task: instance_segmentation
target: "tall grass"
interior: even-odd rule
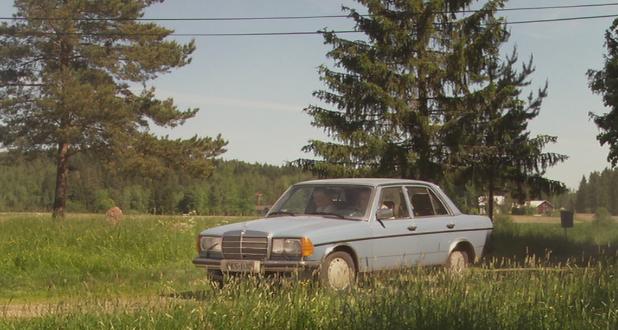
[[[82,216],[59,223],[33,217],[7,216],[0,221],[0,302],[0,329],[83,328],[101,329],[252,328],[322,328],[515,329],[618,329],[618,267],[611,249],[618,244],[618,226],[599,227],[592,224],[578,224],[566,236],[558,225],[515,224],[505,221],[497,223],[492,254],[478,266],[461,275],[449,273],[440,268],[419,268],[364,276],[350,292],[333,293],[312,282],[250,278],[230,279],[222,289],[215,288],[190,262],[194,255],[194,236],[203,228],[240,219],[232,218],[129,217],[119,226],[111,226],[100,217]],[[582,262],[580,248],[585,248],[586,262]],[[25,312],[15,309],[16,301]]]
[[[177,298],[132,306],[120,300],[106,309],[94,303],[81,305],[73,310],[31,318],[8,318],[0,322],[0,327],[25,329],[30,328],[154,328],[167,329],[190,328],[242,329],[251,328],[339,328],[347,329],[370,328],[467,329],[615,329],[618,325],[618,286],[615,277],[616,267],[596,266],[589,268],[575,268],[561,272],[545,269],[522,272],[498,272],[486,269],[476,270],[462,276],[450,274],[442,270],[422,269],[385,274],[363,280],[351,292],[341,293],[328,292],[309,283],[281,283],[250,278],[233,281],[220,290],[203,283],[190,292],[178,293]]]
[[[195,254],[195,238],[200,229],[233,221],[238,221],[243,218],[197,218],[136,216],[128,218],[117,226],[107,223],[102,216],[82,216],[68,219],[62,222],[55,222],[45,216],[39,217],[4,216],[0,223],[0,300],[46,299],[72,295],[76,293],[87,295],[134,294],[157,293],[171,281],[175,283],[188,283],[204,274],[193,267],[191,261]]]
[[[564,229],[558,224],[541,223],[531,224],[513,223],[507,216],[497,219],[492,237],[490,257],[505,258],[522,261],[531,256],[543,257],[545,261],[553,264],[568,261],[583,265],[601,260],[615,262],[618,255],[618,223],[576,223],[573,228]]]

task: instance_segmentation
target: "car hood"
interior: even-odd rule
[[[205,235],[212,235],[221,236],[227,232],[241,230],[265,232],[275,237],[295,237],[312,236],[318,231],[330,231],[336,228],[338,232],[342,227],[348,227],[357,226],[365,221],[359,220],[353,220],[329,218],[318,216],[287,216],[283,217],[266,218],[215,227],[205,230],[200,234]]]

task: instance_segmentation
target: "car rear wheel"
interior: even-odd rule
[[[457,250],[451,252],[447,261],[447,266],[449,270],[455,273],[460,273],[464,271],[469,265],[469,261],[468,254],[464,251]]]
[[[320,273],[320,279],[323,285],[329,288],[340,291],[341,290],[345,290],[351,287],[356,276],[356,271],[354,263],[351,256],[347,253],[339,251],[329,254],[322,263]]]

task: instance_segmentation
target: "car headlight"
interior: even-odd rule
[[[200,252],[219,252],[219,254],[222,250],[222,237],[202,236],[200,236],[199,243],[199,248]]]
[[[272,246],[271,253],[274,255],[299,256],[310,256],[313,252],[313,245],[311,241],[307,238],[294,239],[288,238],[276,238],[272,240]]]

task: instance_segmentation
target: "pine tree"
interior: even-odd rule
[[[9,149],[23,151],[46,150],[55,152],[57,169],[53,215],[61,219],[64,215],[68,191],[69,161],[74,154],[85,152],[104,158],[114,168],[143,171],[153,176],[162,176],[167,168],[182,166],[196,175],[208,175],[211,170],[209,159],[222,153],[226,142],[219,138],[193,138],[189,140],[174,140],[156,137],[149,130],[151,124],[166,127],[174,127],[195,116],[197,109],[178,110],[171,99],[156,100],[154,89],[147,87],[146,83],[161,74],[188,64],[195,47],[193,42],[182,44],[165,39],[172,31],[152,23],[137,21],[143,14],[145,8],[158,0],[94,1],[68,0],[15,0],[16,16],[26,18],[0,24],[0,144]],[[134,92],[134,88],[140,84],[145,88],[140,92]]]
[[[600,175],[599,186],[599,196],[598,203],[599,207],[603,207],[611,211],[610,199],[611,195],[611,171],[607,168],[602,171]]]
[[[618,215],[618,172],[617,170],[613,170],[610,175],[609,182],[610,191],[609,202],[609,208],[610,212],[614,215]]]
[[[585,176],[582,176],[582,180],[580,182],[576,195],[576,211],[580,213],[586,213],[589,208],[588,207],[587,203],[588,199],[587,192],[587,181]]]
[[[587,204],[590,214],[596,212],[597,208],[602,205],[599,205],[600,189],[600,180],[601,180],[599,172],[594,171],[590,174],[588,183],[587,194]]]

